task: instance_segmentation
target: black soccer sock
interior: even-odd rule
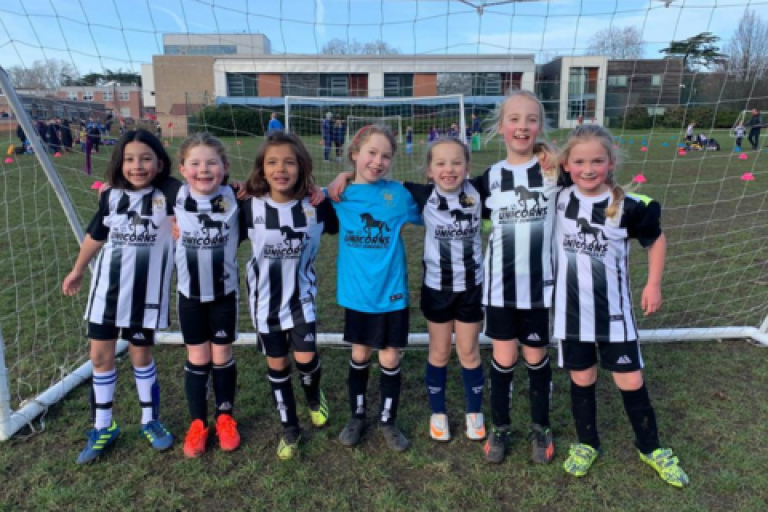
[[[291,380],[291,365],[282,370],[268,369],[268,376],[275,405],[280,417],[281,424],[285,428],[298,426],[298,420],[296,410],[296,403]]]
[[[367,408],[366,393],[370,370],[370,360],[361,363],[357,363],[350,358],[349,364],[348,383],[348,394],[349,404],[352,416],[356,418],[365,419]]]
[[[654,409],[650,402],[650,398],[644,383],[639,389],[632,391],[621,390],[625,410],[632,425],[636,437],[635,444],[638,450],[645,454],[649,454],[659,448],[660,444],[656,419]]]
[[[212,372],[212,377],[215,401],[216,406],[215,417],[217,417],[221,414],[233,415],[236,391],[237,379],[237,369],[234,358],[222,365],[213,365]]]
[[[397,415],[402,384],[402,376],[400,364],[393,368],[387,368],[382,365],[380,367],[381,372],[380,381],[380,410],[379,419],[382,424],[394,424],[396,420]]]
[[[307,403],[309,407],[316,408],[320,403],[320,383],[322,376],[322,368],[319,356],[316,352],[311,361],[307,363],[302,363],[298,362],[295,363],[300,375],[300,380],[305,396]]]
[[[507,367],[501,365],[494,359],[492,359],[490,373],[490,379],[491,383],[490,396],[492,419],[492,424],[498,427],[511,425],[510,412],[511,399],[510,394],[510,386],[513,381],[515,365]]]
[[[526,364],[529,380],[529,395],[531,411],[531,417],[532,423],[546,427],[550,427],[549,411],[550,403],[550,388],[552,380],[552,374],[549,356],[547,354],[538,364]]]
[[[185,392],[188,404],[191,420],[202,420],[205,424],[207,421],[208,381],[212,366],[210,362],[204,365],[195,365],[187,361],[185,365]]]
[[[571,380],[571,407],[579,443],[588,445],[592,447],[596,450],[600,448],[600,443],[596,423],[596,388],[595,384],[584,387],[578,385]]]

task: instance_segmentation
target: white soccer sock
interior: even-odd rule
[[[93,372],[92,397],[92,406],[94,410],[94,428],[99,429],[110,427],[112,422],[112,404],[116,385],[117,373],[115,368],[113,370],[105,372]]]
[[[157,418],[155,416],[159,398],[159,389],[157,385],[156,372],[156,367],[153,359],[149,366],[143,367],[134,367],[134,373],[139,400],[142,412],[141,423],[144,425]]]

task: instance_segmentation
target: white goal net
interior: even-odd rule
[[[664,306],[657,315],[639,320],[645,342],[733,338],[768,339],[768,271],[766,225],[768,214],[767,128],[759,132],[757,150],[735,146],[734,128],[768,106],[768,39],[743,35],[744,20],[768,34],[768,5],[748,0],[682,1],[617,2],[461,1],[456,0],[340,2],[345,7],[325,12],[315,0],[223,3],[197,0],[159,7],[150,2],[93,4],[87,0],[65,10],[53,2],[7,1],[0,22],[0,58],[20,101],[12,105],[11,84],[3,84],[0,96],[0,213],[0,356],[0,438],[7,438],[58,399],[72,384],[88,378],[88,348],[82,316],[87,293],[67,299],[59,289],[78,252],[78,236],[96,209],[96,191],[121,131],[143,126],[158,134],[174,158],[184,135],[209,130],[228,146],[232,179],[245,180],[272,121],[302,138],[312,155],[316,182],[324,186],[346,167],[344,149],[358,128],[374,122],[387,124],[399,138],[392,178],[424,182],[423,168],[430,140],[446,133],[464,139],[472,150],[471,174],[476,176],[506,155],[500,138],[487,139],[495,107],[512,89],[532,90],[543,102],[549,130],[542,137],[560,148],[570,129],[584,122],[609,126],[624,160],[616,172],[621,183],[640,182],[639,192],[657,199],[663,206],[663,225],[669,245],[663,286]],[[344,312],[335,303],[335,240],[321,243],[318,296],[320,340],[339,340]],[[424,342],[427,325],[418,310],[423,232],[411,227],[404,233],[410,270],[413,340]],[[630,264],[635,302],[639,302],[647,271],[645,251],[635,247]],[[685,142],[686,126],[695,121],[695,134],[718,140],[719,151],[701,151]],[[83,129],[92,116],[102,132],[100,149],[86,156]],[[51,145],[39,131],[52,129],[71,138]],[[243,339],[254,332],[247,315],[240,315]],[[19,125],[30,144],[24,144],[17,131]],[[163,335],[165,341],[179,342],[177,335]]]

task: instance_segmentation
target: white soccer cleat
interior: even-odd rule
[[[486,436],[486,432],[483,413],[468,413],[466,416],[466,427],[467,425],[466,435],[470,440],[477,441],[483,440]]]
[[[447,415],[442,413],[432,414],[430,420],[430,437],[436,441],[445,442],[449,441],[451,438]]]

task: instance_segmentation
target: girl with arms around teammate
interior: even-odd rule
[[[403,183],[417,204],[425,225],[424,264],[424,278],[421,294],[421,309],[428,322],[429,350],[425,382],[432,414],[430,418],[430,437],[438,441],[449,441],[451,436],[446,409],[447,366],[451,353],[452,337],[455,332],[458,357],[461,363],[466,399],[466,435],[471,440],[483,440],[486,434],[482,411],[483,392],[485,381],[479,352],[478,339],[483,314],[481,300],[482,284],[481,197],[468,177],[469,149],[456,137],[437,138],[427,150],[426,173],[430,184]],[[335,199],[344,188],[347,179],[354,177],[343,172],[329,187],[329,195]]]
[[[557,189],[557,169],[544,169],[536,155],[545,147],[535,141],[543,128],[545,118],[543,106],[533,93],[525,91],[513,91],[498,108],[498,120],[494,125],[503,138],[506,149],[506,158],[490,167],[477,181],[477,188],[484,201],[484,214],[491,218],[492,228],[485,256],[482,301],[485,308],[485,334],[492,340],[493,358],[490,371],[492,428],[484,448],[486,460],[499,464],[505,458],[511,436],[510,401],[510,387],[518,357],[518,340],[521,345],[529,379],[531,419],[532,460],[539,463],[549,463],[555,454],[549,418],[550,395],[552,376],[547,349],[549,342],[549,310],[554,282],[551,249],[553,217],[549,202]]]
[[[86,268],[92,259],[98,255],[92,278],[85,318],[88,322],[93,378],[90,400],[94,426],[88,435],[87,443],[77,460],[78,464],[90,462],[116,441],[120,430],[112,415],[112,406],[117,377],[115,365],[116,340],[120,336],[130,342],[130,352],[141,408],[141,432],[153,448],[162,451],[172,447],[173,437],[158,420],[159,392],[155,366],[151,351],[155,330],[168,327],[173,246],[171,229],[172,203],[166,199],[165,189],[179,183],[170,177],[171,161],[162,144],[155,136],[144,130],[126,132],[117,143],[108,167],[107,178],[110,188],[102,193],[99,200],[99,208],[89,225],[74,267],[64,280],[62,286],[63,294],[71,296],[79,291]]]
[[[317,280],[314,264],[322,233],[337,233],[338,223],[335,212],[327,198],[315,208],[306,196],[313,186],[312,161],[303,143],[294,135],[279,132],[269,136],[259,150],[245,190],[252,196],[241,205],[241,238],[251,240],[253,255],[247,266],[248,299],[254,326],[259,334],[259,344],[267,359],[269,380],[283,429],[277,452],[279,459],[291,459],[296,453],[301,438],[291,377],[291,362],[288,356],[292,350],[313,425],[321,429],[328,423],[329,409],[320,387],[322,373],[321,362],[316,349],[316,308]]]
[[[180,171],[186,182],[176,193],[174,206],[179,235],[176,245],[176,263],[178,287],[178,310],[180,326],[187,350],[185,369],[185,390],[192,422],[185,439],[184,454],[191,459],[204,453],[209,432],[207,407],[209,375],[212,381],[215,401],[215,422],[220,448],[225,451],[233,451],[240,445],[240,437],[233,416],[237,381],[237,370],[231,345],[237,338],[239,280],[236,253],[239,241],[238,205],[233,190],[222,184],[228,175],[228,160],[225,147],[220,140],[206,133],[198,133],[187,138],[180,147]]]
[[[372,351],[377,348],[381,372],[379,429],[389,447],[397,452],[407,450],[409,443],[396,424],[401,387],[400,350],[407,346],[409,327],[409,295],[405,252],[400,233],[405,222],[420,223],[418,208],[408,191],[399,183],[386,179],[397,146],[394,136],[385,125],[370,125],[359,130],[348,147],[348,157],[355,171],[353,182],[347,187],[340,202],[333,204],[340,222],[338,266],[338,302],[345,310],[344,340],[352,344],[348,380],[349,402],[352,416],[339,437],[341,443],[350,447],[358,444],[364,430],[367,410],[366,394]]]
[[[597,430],[595,388],[598,354],[602,368],[612,372],[614,382],[621,392],[625,410],[635,433],[635,442],[640,458],[655,469],[664,481],[676,487],[686,486],[690,482],[671,450],[660,447],[655,413],[649,398],[642,371],[643,365],[630,293],[627,263],[629,259],[629,239],[636,238],[648,251],[648,280],[642,294],[641,305],[646,316],[655,313],[662,304],[661,285],[667,242],[660,226],[661,205],[645,196],[627,195],[616,183],[614,175],[617,159],[611,134],[600,125],[582,125],[570,133],[560,158],[568,186],[556,195],[556,227],[555,246],[557,266],[555,304],[555,335],[560,341],[559,363],[571,373],[571,405],[579,442],[571,446],[569,456],[564,465],[566,472],[578,477],[585,475],[599,454],[600,442]]]
[[[458,138],[438,138],[427,150],[426,172],[430,185],[405,183],[419,207],[425,224],[424,279],[421,294],[421,309],[428,323],[429,351],[425,381],[432,414],[430,420],[430,436],[437,441],[449,441],[451,436],[446,410],[447,365],[451,354],[452,337],[454,333],[466,398],[466,436],[472,440],[483,440],[486,436],[482,406],[485,381],[479,350],[478,339],[483,314],[481,301],[482,287],[481,197],[468,178],[469,150]]]

